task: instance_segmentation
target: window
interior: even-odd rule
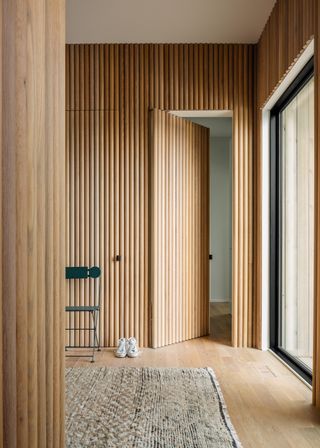
[[[270,279],[271,305],[271,348],[302,376],[311,383],[312,377],[313,336],[314,236],[314,93],[313,60],[311,60],[277,103],[271,112],[271,156],[270,165],[271,197]]]

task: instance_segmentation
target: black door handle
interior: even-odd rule
[[[209,260],[212,260],[213,259],[213,255],[211,254],[209,254]]]
[[[116,255],[115,260],[117,261],[121,261],[121,255]]]

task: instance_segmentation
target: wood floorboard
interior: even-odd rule
[[[223,392],[230,416],[244,448],[270,447],[279,448],[320,448],[320,413],[311,405],[312,393],[304,384],[270,353],[252,349],[240,349],[232,348],[230,344],[230,334],[228,327],[231,320],[223,305],[219,305],[215,310],[210,309],[210,318],[211,336],[196,339],[158,349],[144,349],[140,357],[136,359],[118,359],[114,357],[113,349],[103,349],[96,357],[95,366],[120,367],[124,366],[173,367],[212,367],[216,373]],[[91,365],[89,360],[77,358],[67,358],[67,366],[86,366]],[[213,329],[213,323],[217,330]]]
[[[210,335],[214,340],[218,341],[223,342],[227,345],[231,345],[232,337],[232,331],[231,308],[231,302],[210,302],[209,307],[210,324],[209,327]]]

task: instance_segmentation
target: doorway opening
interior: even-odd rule
[[[209,189],[210,203],[210,232],[209,255],[209,277],[210,281],[209,296],[209,330],[211,338],[230,345],[232,337],[232,116],[212,117],[195,116],[185,118],[210,129],[210,185]]]

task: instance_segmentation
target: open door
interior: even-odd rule
[[[150,290],[150,338],[152,347],[159,347],[202,336],[208,334],[209,270],[209,129],[163,111],[153,110],[151,116],[149,167],[150,179],[149,202],[150,224],[149,244]]]

